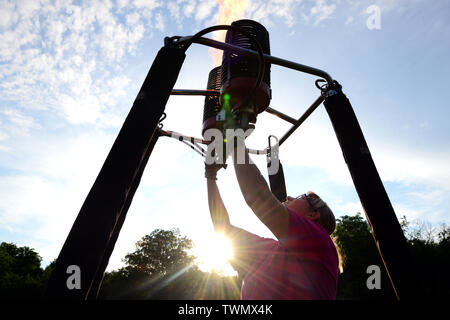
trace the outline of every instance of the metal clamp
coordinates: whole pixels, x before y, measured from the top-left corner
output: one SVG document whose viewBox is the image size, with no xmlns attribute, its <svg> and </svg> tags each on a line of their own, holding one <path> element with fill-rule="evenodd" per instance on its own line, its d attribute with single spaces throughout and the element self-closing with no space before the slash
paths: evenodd
<svg viewBox="0 0 450 320">
<path fill-rule="evenodd" d="M 268 138 L 267 159 L 269 163 L 272 159 L 278 159 L 279 151 L 279 141 L 277 137 L 273 135 L 269 135 Z M 273 138 L 276 140 L 275 147 L 272 147 L 271 138 Z"/>
<path fill-rule="evenodd" d="M 158 122 L 157 128 L 160 130 L 163 128 L 163 124 L 162 121 L 164 121 L 166 119 L 167 115 L 165 112 L 164 112 Z"/>
</svg>

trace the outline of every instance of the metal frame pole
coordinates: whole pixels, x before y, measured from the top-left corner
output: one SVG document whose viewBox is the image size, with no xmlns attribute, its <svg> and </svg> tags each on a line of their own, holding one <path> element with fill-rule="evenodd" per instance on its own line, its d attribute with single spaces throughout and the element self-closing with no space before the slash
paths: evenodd
<svg viewBox="0 0 450 320">
<path fill-rule="evenodd" d="M 264 61 L 276 65 L 282 66 L 291 69 L 303 72 L 309 74 L 317 76 L 325 79 L 329 85 L 332 85 L 333 81 L 332 77 L 326 72 L 322 70 L 316 68 L 301 64 L 290 61 L 266 54 L 264 54 Z M 248 56 L 256 58 L 258 57 L 258 53 L 255 51 L 239 47 L 234 45 L 213 40 L 208 38 L 201 37 L 193 41 L 196 43 L 222 50 L 229 50 Z M 183 37 L 176 39 L 178 43 L 182 43 L 190 40 L 192 38 L 189 36 L 187 37 Z"/>
<path fill-rule="evenodd" d="M 264 61 L 324 78 L 327 82 L 327 92 L 321 92 L 325 97 L 320 96 L 305 113 L 281 139 L 279 145 L 283 143 L 323 101 L 332 123 L 355 186 L 365 212 L 369 225 L 395 292 L 397 299 L 404 298 L 411 298 L 414 291 L 412 287 L 414 283 L 413 260 L 407 242 L 376 168 L 356 117 L 349 101 L 342 92 L 340 86 L 333 80 L 329 74 L 321 70 L 268 55 L 264 55 Z M 193 42 L 223 50 L 229 50 L 249 56 L 257 57 L 257 53 L 251 50 L 205 38 L 198 38 Z M 179 42 L 188 41 L 190 37 L 178 38 Z"/>
<path fill-rule="evenodd" d="M 328 90 L 324 103 L 327 112 L 330 118 L 354 184 L 364 210 L 376 244 L 388 274 L 397 298 L 413 298 L 414 288 L 418 284 L 414 281 L 413 262 L 407 242 L 371 155 L 358 121 L 350 102 L 342 91 L 340 85 L 336 84 Z"/>
<path fill-rule="evenodd" d="M 184 50 L 166 45 L 158 53 L 126 119 L 77 217 L 58 257 L 44 294 L 45 298 L 70 299 L 85 299 L 95 297 L 110 256 L 146 164 L 157 138 L 153 137 L 185 58 Z M 70 266 L 78 266 L 81 287 L 73 287 L 66 284 L 72 274 L 67 274 Z"/>
<path fill-rule="evenodd" d="M 139 93 L 106 160 L 75 221 L 57 260 L 44 295 L 48 298 L 83 299 L 96 296 L 103 274 L 144 169 L 159 134 L 157 126 L 170 94 L 207 95 L 217 94 L 217 92 L 201 90 L 172 90 L 186 55 L 182 43 L 188 41 L 193 37 L 173 37 L 158 53 Z M 360 127 L 350 103 L 330 75 L 325 71 L 268 55 L 264 55 L 265 61 L 277 65 L 324 78 L 328 83 L 327 97 L 320 96 L 297 121 L 273 109 L 267 111 L 293 124 L 292 128 L 280 139 L 279 146 L 298 128 L 323 101 L 335 131 L 375 240 L 397 296 L 408 297 L 412 294 L 410 282 L 412 278 L 412 262 L 407 243 L 369 151 Z M 230 50 L 247 56 L 258 57 L 257 52 L 206 38 L 199 37 L 193 42 L 219 49 Z M 68 266 L 77 265 L 81 271 L 81 288 L 72 289 L 67 286 L 68 274 Z"/>
</svg>

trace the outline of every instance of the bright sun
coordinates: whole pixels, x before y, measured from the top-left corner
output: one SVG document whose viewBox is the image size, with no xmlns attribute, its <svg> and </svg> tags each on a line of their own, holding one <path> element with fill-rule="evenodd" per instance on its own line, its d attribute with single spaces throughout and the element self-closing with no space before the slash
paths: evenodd
<svg viewBox="0 0 450 320">
<path fill-rule="evenodd" d="M 235 275 L 236 273 L 229 263 L 228 261 L 233 257 L 233 249 L 229 240 L 222 234 L 214 233 L 213 236 L 209 237 L 200 243 L 197 243 L 193 253 L 198 257 L 198 265 L 201 270 L 206 272 L 210 271 L 214 271 L 220 274 L 227 276 Z"/>
</svg>

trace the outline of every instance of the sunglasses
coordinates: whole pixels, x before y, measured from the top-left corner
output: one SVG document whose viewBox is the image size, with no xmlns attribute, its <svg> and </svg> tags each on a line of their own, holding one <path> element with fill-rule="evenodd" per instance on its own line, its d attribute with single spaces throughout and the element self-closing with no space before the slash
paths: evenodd
<svg viewBox="0 0 450 320">
<path fill-rule="evenodd" d="M 298 199 L 300 199 L 305 198 L 308 204 L 313 211 L 317 211 L 315 207 L 312 204 L 307 194 L 303 194 L 299 196 L 294 199 L 294 201 Z"/>
</svg>

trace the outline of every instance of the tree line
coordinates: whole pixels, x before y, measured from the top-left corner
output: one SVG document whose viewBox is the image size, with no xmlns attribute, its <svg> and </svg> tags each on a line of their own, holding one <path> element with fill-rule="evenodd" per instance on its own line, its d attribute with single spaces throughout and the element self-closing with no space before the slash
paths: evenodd
<svg viewBox="0 0 450 320">
<path fill-rule="evenodd" d="M 193 244 L 191 240 L 180 234 L 178 229 L 166 230 L 156 229 L 136 242 L 136 250 L 123 258 L 125 266 L 117 270 L 105 273 L 97 299 L 182 299 L 195 300 L 199 299 L 216 300 L 239 299 L 242 280 L 239 276 L 224 276 L 213 272 L 204 272 L 196 265 L 196 258 L 192 252 Z M 370 231 L 368 224 L 360 214 L 351 216 L 347 215 L 337 219 L 336 231 L 332 235 L 340 255 L 341 271 L 339 275 L 337 296 L 337 300 L 360 299 L 395 299 L 395 295 Z M 401 224 L 415 262 L 415 269 L 419 279 L 417 296 L 428 299 L 449 297 L 447 291 L 450 286 L 450 278 L 447 273 L 450 268 L 450 228 L 444 225 L 435 227 L 428 223 L 421 222 L 413 224 L 402 217 Z M 42 269 L 41 265 L 42 259 L 34 249 L 25 246 L 20 247 L 12 243 L 1 242 L 0 247 L 0 299 L 40 299 L 55 262 Z M 381 274 L 380 289 L 369 289 L 366 282 L 369 276 L 366 269 L 372 265 L 380 266 Z"/>
</svg>

